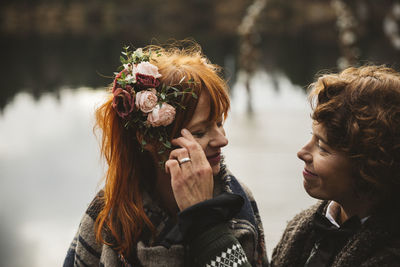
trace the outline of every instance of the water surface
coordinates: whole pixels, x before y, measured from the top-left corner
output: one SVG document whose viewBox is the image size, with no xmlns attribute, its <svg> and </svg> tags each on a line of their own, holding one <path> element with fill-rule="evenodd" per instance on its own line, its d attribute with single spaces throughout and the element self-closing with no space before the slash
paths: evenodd
<svg viewBox="0 0 400 267">
<path fill-rule="evenodd" d="M 2 220 L 0 227 L 0 266 L 24 266 L 27 261 L 34 267 L 61 266 L 67 250 L 78 226 L 81 217 L 90 201 L 101 186 L 100 182 L 104 169 L 99 157 L 98 143 L 93 133 L 93 114 L 95 107 L 105 99 L 104 91 L 85 88 L 75 90 L 64 88 L 58 94 L 48 93 L 35 100 L 29 93 L 19 93 L 5 108 L 0 118 L 0 196 Z M 290 83 L 288 79 L 278 74 L 275 81 L 266 73 L 260 72 L 252 79 L 254 107 L 255 112 L 251 118 L 246 113 L 246 95 L 240 75 L 233 89 L 232 109 L 225 126 L 230 143 L 224 150 L 228 166 L 234 174 L 248 185 L 258 202 L 266 234 L 266 241 L 269 257 L 272 249 L 278 241 L 287 221 L 297 212 L 315 202 L 304 193 L 302 186 L 302 162 L 296 158 L 296 153 L 309 137 L 310 127 L 309 110 L 304 91 Z M 277 92 L 276 85 L 281 89 Z"/>
</svg>

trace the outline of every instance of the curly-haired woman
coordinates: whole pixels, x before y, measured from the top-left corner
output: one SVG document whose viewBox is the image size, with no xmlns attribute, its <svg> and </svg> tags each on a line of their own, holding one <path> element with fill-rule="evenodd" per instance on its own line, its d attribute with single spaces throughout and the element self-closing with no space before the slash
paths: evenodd
<svg viewBox="0 0 400 267">
<path fill-rule="evenodd" d="M 310 99 L 313 107 L 312 119 L 313 119 L 311 140 L 298 152 L 298 157 L 304 161 L 303 180 L 304 188 L 309 195 L 323 201 L 297 215 L 289 222 L 281 240 L 274 250 L 272 257 L 272 266 L 319 266 L 399 266 L 400 262 L 400 126 L 400 74 L 389 68 L 378 66 L 366 66 L 358 68 L 349 68 L 338 74 L 323 75 L 311 87 Z"/>
<path fill-rule="evenodd" d="M 228 143 L 223 126 L 230 104 L 225 81 L 220 76 L 218 66 L 210 63 L 195 43 L 184 47 L 169 46 L 165 47 L 151 46 L 133 51 L 126 48 L 121 59 L 123 67 L 114 79 L 109 99 L 96 110 L 97 127 L 102 131 L 101 151 L 106 160 L 108 167 L 105 178 L 105 185 L 87 209 L 64 262 L 64 267 L 75 266 L 194 266 L 193 259 L 187 247 L 195 248 L 199 242 L 203 245 L 209 238 L 220 237 L 226 233 L 233 233 L 234 237 L 221 239 L 226 243 L 232 241 L 236 252 L 244 263 L 259 263 L 266 262 L 262 227 L 256 204 L 249 190 L 243 185 L 224 167 L 221 150 Z M 174 194 L 171 184 L 179 188 L 179 179 L 172 179 L 170 174 L 179 172 L 190 174 L 197 182 L 198 190 L 194 187 L 186 194 Z M 197 202 L 213 198 L 214 215 L 203 213 L 204 207 L 190 209 L 181 215 L 178 211 L 185 210 Z M 204 239 L 200 234 L 221 217 L 225 223 L 218 232 Z M 213 246 L 209 247 L 196 254 L 196 262 L 210 262 Z M 190 144 L 184 155 L 182 148 L 177 148 L 169 155 L 173 148 L 170 141 L 179 137 Z"/>
</svg>

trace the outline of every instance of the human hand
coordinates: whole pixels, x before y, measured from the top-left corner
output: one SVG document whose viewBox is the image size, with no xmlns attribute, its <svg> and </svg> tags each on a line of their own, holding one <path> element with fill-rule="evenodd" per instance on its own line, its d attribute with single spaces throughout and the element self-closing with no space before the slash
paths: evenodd
<svg viewBox="0 0 400 267">
<path fill-rule="evenodd" d="M 181 132 L 182 136 L 176 139 L 172 140 L 172 144 L 181 147 L 172 151 L 165 165 L 166 172 L 171 175 L 171 185 L 177 205 L 181 211 L 191 206 L 208 199 L 212 198 L 213 190 L 213 176 L 212 169 L 208 161 L 202 148 L 189 131 L 183 128 Z"/>
</svg>

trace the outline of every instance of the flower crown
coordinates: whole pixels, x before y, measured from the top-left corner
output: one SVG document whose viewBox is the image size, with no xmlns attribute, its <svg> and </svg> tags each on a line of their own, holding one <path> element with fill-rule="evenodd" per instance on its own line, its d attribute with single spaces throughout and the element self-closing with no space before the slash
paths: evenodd
<svg viewBox="0 0 400 267">
<path fill-rule="evenodd" d="M 134 51 L 129 50 L 129 47 L 124 47 L 120 60 L 122 64 L 120 73 L 116 71 L 112 89 L 113 98 L 112 106 L 116 112 L 125 122 L 124 127 L 128 128 L 134 125 L 143 135 L 141 144 L 143 148 L 146 144 L 145 139 L 156 139 L 162 143 L 164 147 L 159 150 L 159 154 L 164 153 L 166 149 L 170 149 L 171 145 L 166 127 L 174 121 L 177 108 L 186 109 L 180 102 L 180 96 L 190 93 L 195 99 L 197 96 L 189 85 L 195 82 L 191 79 L 186 82 L 189 86 L 182 91 L 175 87 L 181 85 L 185 78 L 184 76 L 177 85 L 171 85 L 162 84 L 159 79 L 162 75 L 158 71 L 158 67 L 149 62 L 152 55 L 152 51 L 145 52 L 140 47 Z M 161 56 L 160 51 L 154 51 L 157 57 Z"/>
</svg>

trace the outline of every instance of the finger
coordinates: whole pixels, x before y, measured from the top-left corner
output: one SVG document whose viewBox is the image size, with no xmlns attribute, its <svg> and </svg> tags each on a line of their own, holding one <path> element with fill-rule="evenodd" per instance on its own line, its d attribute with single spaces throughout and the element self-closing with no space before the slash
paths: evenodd
<svg viewBox="0 0 400 267">
<path fill-rule="evenodd" d="M 189 157 L 189 153 L 187 149 L 185 148 L 177 148 L 179 149 L 175 149 L 172 151 L 171 152 L 169 156 L 169 159 L 179 159 L 177 160 L 187 157 Z"/>
<path fill-rule="evenodd" d="M 173 144 L 176 145 L 187 148 L 189 151 L 189 155 L 191 151 L 198 150 L 203 150 L 201 146 L 193 136 L 190 132 L 190 131 L 184 128 L 181 131 L 182 136 L 173 140 L 172 141 Z"/>
<path fill-rule="evenodd" d="M 181 132 L 182 136 L 190 140 L 196 141 L 192 134 L 191 135 L 190 131 L 184 128 L 181 130 Z"/>
<path fill-rule="evenodd" d="M 193 171 L 192 168 L 191 160 L 188 152 L 186 148 L 181 148 L 173 150 L 170 154 L 168 159 L 172 160 L 177 161 L 180 169 L 181 169 L 181 173 L 182 179 L 185 179 L 191 175 Z M 167 173 L 171 174 L 168 169 Z"/>
<path fill-rule="evenodd" d="M 182 176 L 181 175 L 181 170 L 178 161 L 174 159 L 170 159 L 166 161 L 165 166 L 166 172 L 170 174 L 171 176 L 171 181 L 174 180 L 179 179 L 178 177 Z"/>
<path fill-rule="evenodd" d="M 171 142 L 176 145 L 180 145 L 182 140 L 182 139 L 186 139 L 190 141 L 196 142 L 197 143 L 196 139 L 193 136 L 187 129 L 183 128 L 181 131 L 181 135 L 183 136 L 172 140 Z"/>
<path fill-rule="evenodd" d="M 189 140 L 188 138 L 184 137 L 180 137 L 178 138 L 173 140 L 175 145 L 178 145 L 187 149 L 189 155 L 193 162 L 199 163 L 204 161 L 207 160 L 204 151 L 200 145 L 196 140 Z"/>
<path fill-rule="evenodd" d="M 186 169 L 187 170 L 189 168 L 185 168 L 190 166 L 191 160 L 189 154 L 189 153 L 186 148 L 181 148 L 171 151 L 171 152 L 169 156 L 170 159 L 174 159 L 177 160 L 182 170 Z M 184 172 L 184 175 L 188 173 L 186 172 Z M 188 158 L 189 160 L 189 161 L 187 160 Z M 184 162 L 181 161 L 184 160 Z M 184 165 L 186 166 L 183 166 Z"/>
</svg>

